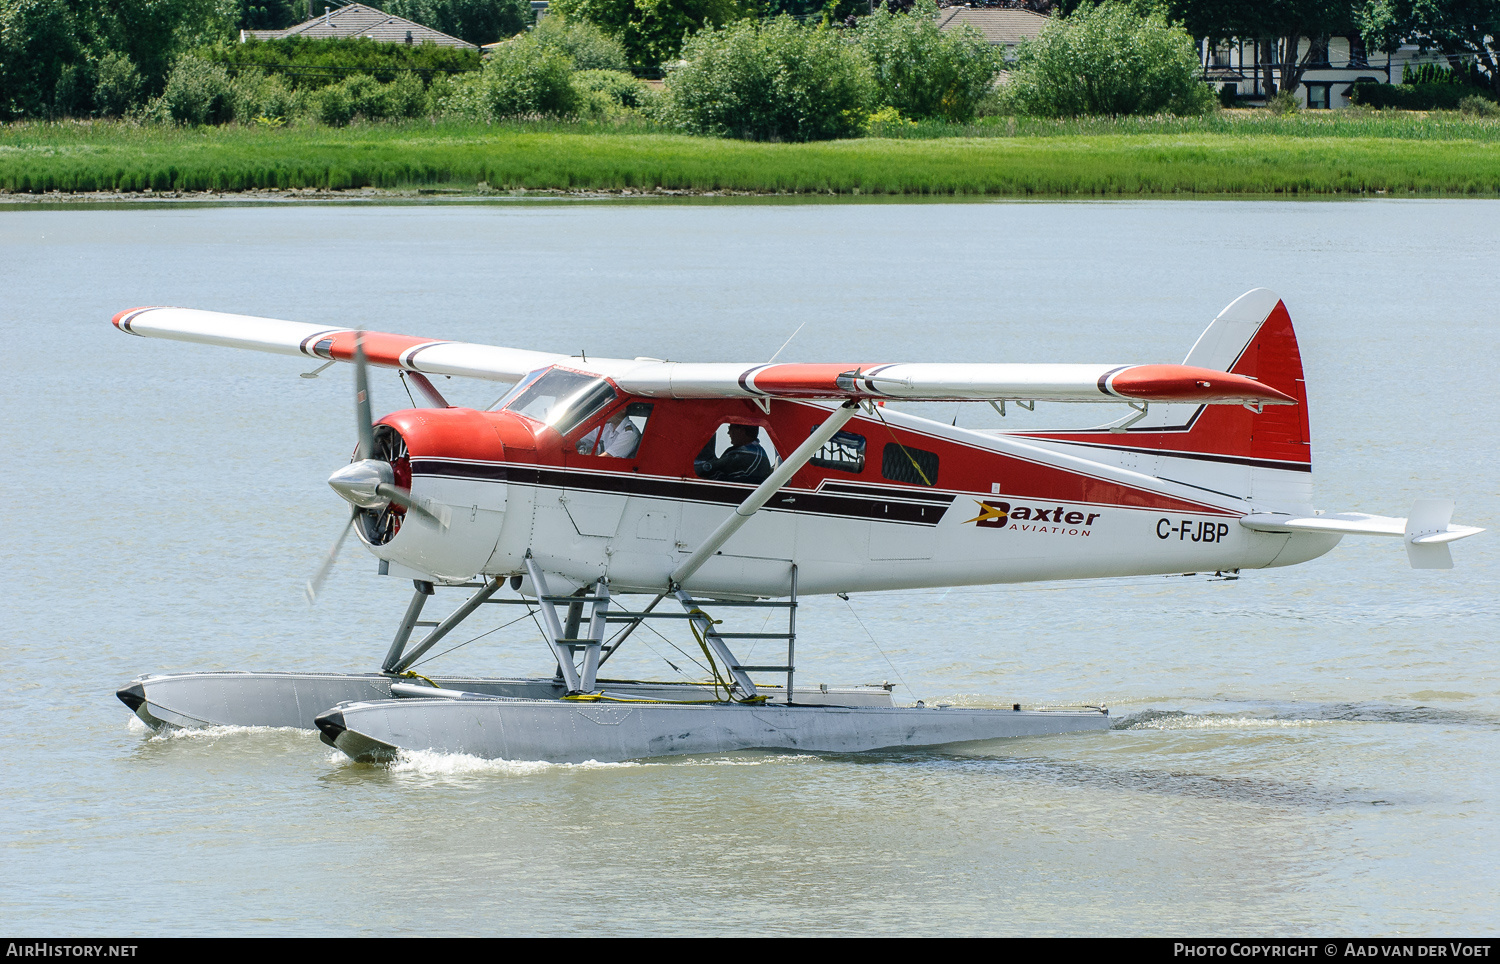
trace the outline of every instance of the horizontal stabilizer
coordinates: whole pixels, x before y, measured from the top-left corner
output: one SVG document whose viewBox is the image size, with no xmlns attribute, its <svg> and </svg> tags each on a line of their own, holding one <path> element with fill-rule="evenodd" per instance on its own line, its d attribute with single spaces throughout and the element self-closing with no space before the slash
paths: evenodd
<svg viewBox="0 0 1500 964">
<path fill-rule="evenodd" d="M 1350 535 L 1400 536 L 1404 538 L 1412 568 L 1453 568 L 1447 543 L 1483 532 L 1482 528 L 1450 525 L 1453 501 L 1441 499 L 1422 499 L 1415 502 L 1407 519 L 1359 513 L 1333 513 L 1304 517 L 1273 513 L 1254 513 L 1241 518 L 1240 525 L 1255 531 L 1278 533 L 1316 533 Z"/>
</svg>

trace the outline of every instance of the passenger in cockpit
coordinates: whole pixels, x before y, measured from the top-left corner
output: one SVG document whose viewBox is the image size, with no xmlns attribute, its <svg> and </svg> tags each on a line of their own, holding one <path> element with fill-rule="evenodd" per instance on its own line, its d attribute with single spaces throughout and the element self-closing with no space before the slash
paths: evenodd
<svg viewBox="0 0 1500 964">
<path fill-rule="evenodd" d="M 728 429 L 730 446 L 722 456 L 715 456 L 715 440 L 711 437 L 694 462 L 695 473 L 701 478 L 724 481 L 758 484 L 766 479 L 772 473 L 772 463 L 759 441 L 759 427 L 751 425 L 729 424 Z"/>
</svg>

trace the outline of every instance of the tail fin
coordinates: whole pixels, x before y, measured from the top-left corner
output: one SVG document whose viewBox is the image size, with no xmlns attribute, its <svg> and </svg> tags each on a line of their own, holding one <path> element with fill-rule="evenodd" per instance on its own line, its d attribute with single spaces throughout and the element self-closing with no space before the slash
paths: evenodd
<svg viewBox="0 0 1500 964">
<path fill-rule="evenodd" d="M 1224 309 L 1198 339 L 1183 364 L 1249 376 L 1298 400 L 1296 405 L 1267 406 L 1259 412 L 1240 406 L 1179 404 L 1152 406 L 1144 417 L 1129 424 L 1079 431 L 1034 433 L 1035 437 L 1091 447 L 1096 458 L 1107 458 L 1162 477 L 1265 504 L 1291 508 L 1311 505 L 1310 435 L 1302 363 L 1289 313 L 1277 294 L 1262 288 L 1247 292 Z"/>
</svg>

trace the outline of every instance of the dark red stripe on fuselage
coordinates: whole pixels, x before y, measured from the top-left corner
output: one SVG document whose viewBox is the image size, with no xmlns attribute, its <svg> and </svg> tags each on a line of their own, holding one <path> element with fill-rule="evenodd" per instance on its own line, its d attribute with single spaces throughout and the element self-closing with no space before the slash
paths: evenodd
<svg viewBox="0 0 1500 964">
<path fill-rule="evenodd" d="M 735 506 L 741 503 L 754 486 L 628 474 L 591 472 L 523 464 L 502 464 L 414 458 L 412 462 L 413 477 L 445 477 L 490 482 L 511 482 L 548 488 L 588 491 L 667 500 Z M 903 489 L 858 496 L 799 489 L 782 489 L 765 505 L 768 509 L 799 512 L 808 514 L 936 526 L 956 496 L 951 494 L 922 492 L 914 502 Z"/>
</svg>

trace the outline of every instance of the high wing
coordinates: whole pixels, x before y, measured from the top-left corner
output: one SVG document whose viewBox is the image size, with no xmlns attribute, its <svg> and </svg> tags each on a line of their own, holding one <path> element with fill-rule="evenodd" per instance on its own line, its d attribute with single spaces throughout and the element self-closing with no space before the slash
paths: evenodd
<svg viewBox="0 0 1500 964">
<path fill-rule="evenodd" d="M 370 364 L 422 373 L 515 382 L 531 371 L 555 365 L 608 377 L 626 392 L 647 397 L 718 398 L 894 399 L 916 401 L 982 401 L 1037 400 L 1077 402 L 1167 402 L 1263 405 L 1295 404 L 1295 399 L 1252 378 L 1212 369 L 1182 365 L 959 363 L 812 364 L 692 363 L 581 357 L 182 308 L 148 307 L 119 312 L 112 323 L 130 334 L 351 362 L 359 338 Z"/>
</svg>

